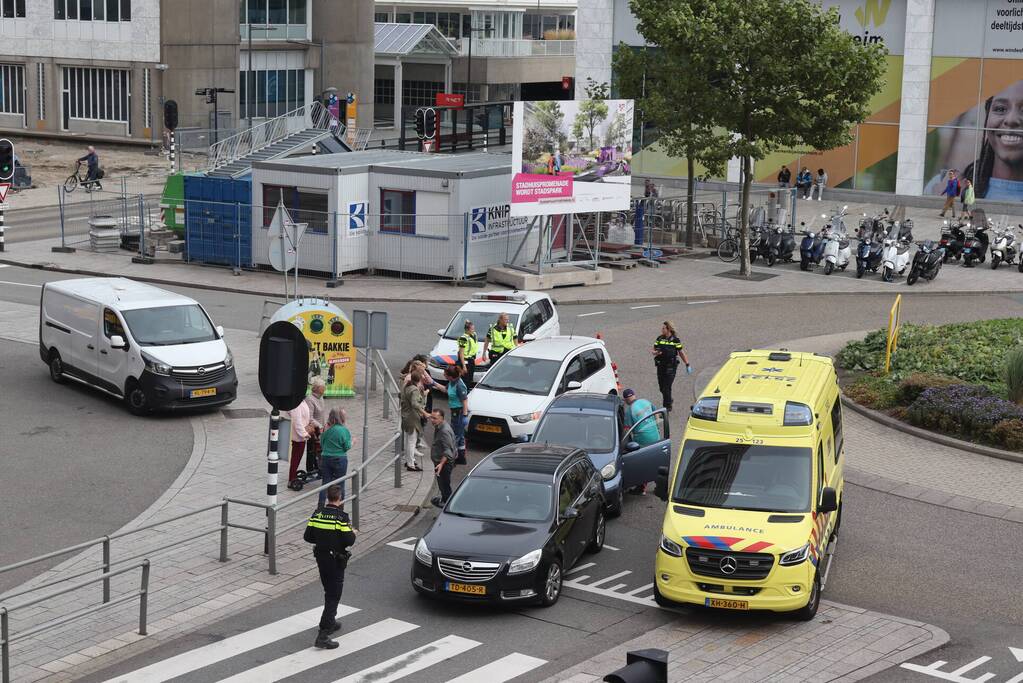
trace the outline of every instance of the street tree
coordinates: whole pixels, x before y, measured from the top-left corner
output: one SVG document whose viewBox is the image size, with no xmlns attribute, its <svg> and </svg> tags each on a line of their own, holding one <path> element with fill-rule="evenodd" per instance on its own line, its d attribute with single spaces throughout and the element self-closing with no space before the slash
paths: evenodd
<svg viewBox="0 0 1023 683">
<path fill-rule="evenodd" d="M 886 50 L 880 43 L 859 43 L 840 27 L 837 9 L 824 10 L 819 3 L 805 0 L 630 0 L 630 8 L 638 20 L 640 32 L 649 43 L 667 49 L 667 56 L 685 55 L 678 67 L 687 71 L 687 79 L 704 82 L 697 94 L 709 97 L 715 108 L 711 124 L 728 133 L 719 136 L 723 151 L 741 160 L 742 184 L 740 219 L 740 273 L 749 277 L 749 210 L 753 163 L 779 148 L 805 145 L 823 151 L 846 144 L 852 140 L 852 127 L 869 116 L 869 101 L 881 88 Z"/>
<path fill-rule="evenodd" d="M 655 145 L 670 157 L 685 157 L 687 162 L 687 204 L 686 245 L 694 246 L 696 163 L 702 163 L 711 175 L 722 175 L 727 161 L 726 137 L 715 131 L 713 121 L 718 106 L 712 97 L 704 74 L 695 72 L 690 66 L 692 49 L 704 49 L 697 36 L 691 35 L 686 39 L 651 48 L 631 48 L 621 44 L 615 55 L 615 68 L 619 81 L 619 88 L 623 96 L 636 100 L 639 125 L 652 124 L 657 136 Z"/>
<path fill-rule="evenodd" d="M 578 138 L 585 134 L 589 143 L 588 149 L 592 150 L 596 146 L 594 137 L 597 125 L 601 123 L 608 116 L 609 108 L 604 99 L 587 98 L 580 103 L 573 125 L 573 134 Z"/>
<path fill-rule="evenodd" d="M 526 116 L 526 125 L 524 133 L 524 158 L 530 160 L 538 160 L 543 153 L 552 153 L 565 145 L 566 137 L 562 129 L 564 113 L 557 101 L 542 101 L 535 104 Z"/>
</svg>

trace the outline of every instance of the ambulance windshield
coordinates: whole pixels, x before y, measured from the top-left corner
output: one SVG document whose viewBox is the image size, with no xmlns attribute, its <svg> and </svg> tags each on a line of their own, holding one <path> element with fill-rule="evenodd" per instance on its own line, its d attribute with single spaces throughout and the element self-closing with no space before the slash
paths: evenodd
<svg viewBox="0 0 1023 683">
<path fill-rule="evenodd" d="M 705 507 L 773 512 L 809 512 L 811 499 L 813 458 L 811 449 L 747 444 L 729 444 L 686 440 L 681 461 L 686 464 L 673 495 L 673 502 Z"/>
</svg>

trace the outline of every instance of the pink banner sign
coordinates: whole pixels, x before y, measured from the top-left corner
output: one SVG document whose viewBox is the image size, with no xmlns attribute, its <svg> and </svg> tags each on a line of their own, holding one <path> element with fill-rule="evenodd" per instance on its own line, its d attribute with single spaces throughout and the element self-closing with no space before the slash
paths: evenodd
<svg viewBox="0 0 1023 683">
<path fill-rule="evenodd" d="M 542 202 L 546 200 L 567 199 L 573 198 L 573 177 L 571 173 L 565 173 L 555 176 L 540 174 L 519 173 L 514 176 L 512 191 L 512 203 Z"/>
</svg>

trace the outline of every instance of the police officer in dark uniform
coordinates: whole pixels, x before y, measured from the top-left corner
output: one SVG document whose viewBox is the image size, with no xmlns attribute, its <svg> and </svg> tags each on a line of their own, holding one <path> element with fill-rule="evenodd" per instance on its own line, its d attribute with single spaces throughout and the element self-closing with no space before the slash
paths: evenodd
<svg viewBox="0 0 1023 683">
<path fill-rule="evenodd" d="M 668 411 L 672 411 L 672 387 L 680 358 L 685 365 L 687 374 L 691 374 L 692 370 L 683 344 L 677 336 L 674 326 L 670 321 L 665 321 L 662 326 L 661 333 L 654 342 L 652 353 L 654 357 L 659 388 L 662 395 L 662 404 Z"/>
<path fill-rule="evenodd" d="M 458 364 L 467 385 L 474 383 L 474 376 L 476 360 L 478 353 L 478 340 L 476 334 L 474 323 L 471 319 L 466 319 L 464 323 L 464 333 L 457 339 L 458 353 Z"/>
<path fill-rule="evenodd" d="M 351 526 L 349 517 L 342 508 L 341 487 L 336 484 L 327 488 L 327 504 L 312 515 L 307 525 L 304 535 L 305 541 L 314 544 L 314 553 L 324 591 L 324 607 L 319 623 L 319 629 L 314 645 L 319 648 L 334 649 L 340 645 L 329 636 L 341 629 L 341 623 L 336 620 L 337 609 L 341 599 L 346 565 L 351 554 L 348 549 L 355 541 L 356 535 Z"/>
</svg>

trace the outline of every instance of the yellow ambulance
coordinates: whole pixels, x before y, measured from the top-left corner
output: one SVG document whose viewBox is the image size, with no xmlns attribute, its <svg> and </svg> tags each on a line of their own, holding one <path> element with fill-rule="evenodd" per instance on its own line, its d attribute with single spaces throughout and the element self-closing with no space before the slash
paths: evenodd
<svg viewBox="0 0 1023 683">
<path fill-rule="evenodd" d="M 693 405 L 674 471 L 660 468 L 657 493 L 667 504 L 655 565 L 655 600 L 664 607 L 682 603 L 725 609 L 790 612 L 807 621 L 816 614 L 841 523 L 844 457 L 841 400 L 836 371 L 830 358 L 812 353 L 760 350 L 733 353 Z"/>
</svg>

